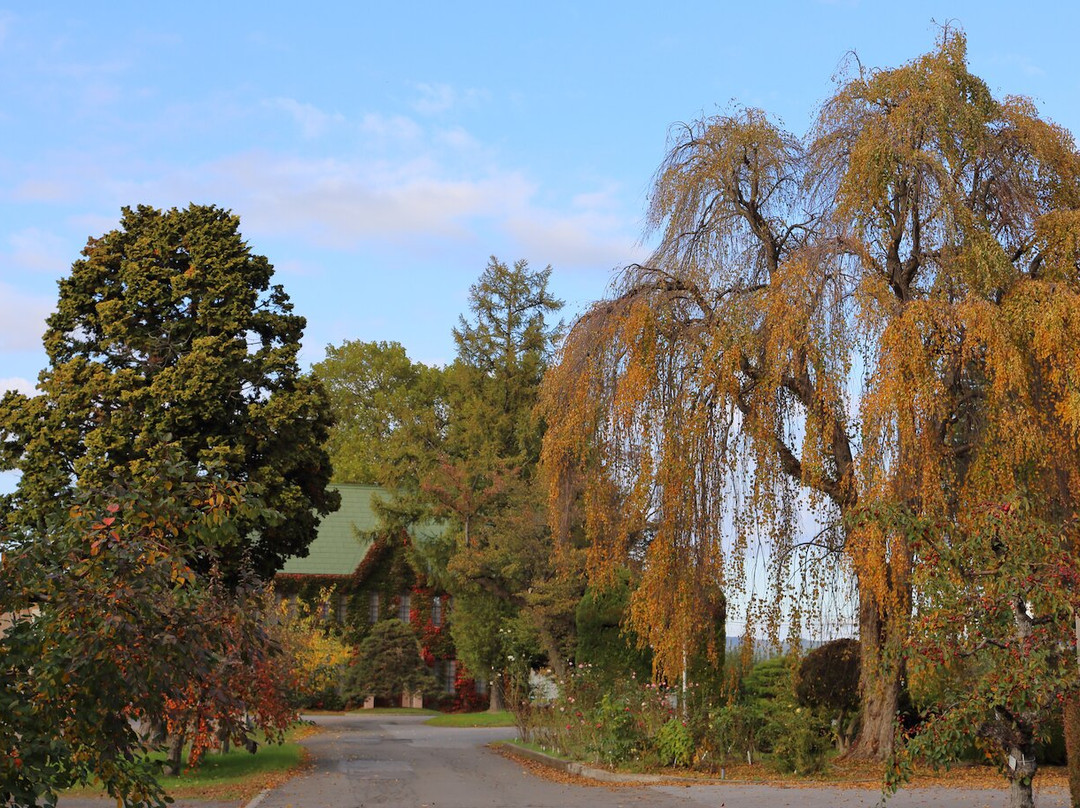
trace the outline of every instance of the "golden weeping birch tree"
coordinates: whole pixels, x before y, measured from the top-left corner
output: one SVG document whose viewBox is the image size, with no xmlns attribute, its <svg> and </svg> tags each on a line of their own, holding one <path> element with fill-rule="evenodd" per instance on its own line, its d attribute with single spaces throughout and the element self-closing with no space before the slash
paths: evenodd
<svg viewBox="0 0 1080 808">
<path fill-rule="evenodd" d="M 964 34 L 946 28 L 935 50 L 897 69 L 870 70 L 854 62 L 804 138 L 786 132 L 760 111 L 748 109 L 672 128 L 667 156 L 655 176 L 647 223 L 660 240 L 648 262 L 625 269 L 611 299 L 597 303 L 575 323 L 546 382 L 546 458 L 557 517 L 577 486 L 582 492 L 594 577 L 631 558 L 641 566 L 641 584 L 632 597 L 630 624 L 652 648 L 661 673 L 678 674 L 686 647 L 705 631 L 703 595 L 718 584 L 732 594 L 745 585 L 746 550 L 759 540 L 771 547 L 769 578 L 775 599 L 821 589 L 821 563 L 797 568 L 815 550 L 842 563 L 857 579 L 863 721 L 852 755 L 881 758 L 891 752 L 918 557 L 899 522 L 874 515 L 901 512 L 948 522 L 978 497 L 1019 491 L 1036 498 L 1052 495 L 1059 508 L 1075 504 L 1076 444 L 1080 396 L 1075 353 L 1080 232 L 1080 160 L 1068 132 L 1039 118 L 1030 101 L 995 97 L 967 68 Z M 799 530 L 799 510 L 811 507 L 825 529 L 811 540 Z M 786 616 L 797 635 L 806 601 L 795 599 Z"/>
</svg>

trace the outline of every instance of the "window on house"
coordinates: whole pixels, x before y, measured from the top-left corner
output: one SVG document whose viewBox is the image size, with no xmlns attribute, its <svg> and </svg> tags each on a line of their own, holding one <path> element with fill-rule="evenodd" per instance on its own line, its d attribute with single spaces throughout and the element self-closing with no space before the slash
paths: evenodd
<svg viewBox="0 0 1080 808">
<path fill-rule="evenodd" d="M 445 660 L 444 688 L 444 692 L 448 694 L 454 694 L 455 690 L 456 676 L 456 660 Z"/>
<path fill-rule="evenodd" d="M 369 613 L 368 611 L 369 622 L 373 624 L 378 622 L 380 614 L 380 600 L 378 592 L 373 591 L 369 593 Z"/>
<path fill-rule="evenodd" d="M 343 623 L 346 621 L 348 610 L 349 598 L 347 593 L 342 592 L 338 594 L 336 614 L 338 623 Z"/>
<path fill-rule="evenodd" d="M 434 596 L 432 604 L 432 612 L 431 621 L 434 626 L 438 627 L 442 625 L 442 605 L 440 596 Z"/>
<path fill-rule="evenodd" d="M 407 592 L 401 594 L 399 606 L 399 619 L 404 622 L 409 622 L 410 618 L 411 604 L 411 594 Z"/>
</svg>

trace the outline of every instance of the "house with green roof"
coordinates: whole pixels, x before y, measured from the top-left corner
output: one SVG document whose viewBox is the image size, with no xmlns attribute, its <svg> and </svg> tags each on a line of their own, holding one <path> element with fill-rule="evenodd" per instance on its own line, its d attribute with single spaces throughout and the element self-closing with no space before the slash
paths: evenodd
<svg viewBox="0 0 1080 808">
<path fill-rule="evenodd" d="M 393 534 L 382 528 L 375 505 L 384 492 L 380 486 L 340 483 L 333 486 L 341 496 L 340 510 L 321 519 L 316 537 L 309 547 L 307 556 L 289 558 L 274 579 L 279 595 L 315 603 L 326 590 L 331 589 L 329 619 L 338 622 L 346 639 L 358 645 L 377 621 L 394 618 L 410 623 L 417 634 L 425 659 L 443 686 L 445 705 L 464 709 L 481 707 L 483 687 L 478 695 L 476 684 L 457 664 L 449 630 L 450 600 L 446 593 L 434 589 L 410 561 L 410 547 L 415 538 L 404 531 Z M 437 535 L 440 529 L 434 526 L 424 534 Z"/>
<path fill-rule="evenodd" d="M 338 484 L 331 487 L 337 490 L 342 498 L 339 510 L 322 518 L 316 538 L 309 546 L 307 556 L 289 558 L 279 573 L 279 579 L 291 576 L 345 578 L 353 574 L 362 562 L 374 543 L 375 536 L 380 528 L 373 502 L 383 491 L 379 486 L 349 484 Z"/>
</svg>

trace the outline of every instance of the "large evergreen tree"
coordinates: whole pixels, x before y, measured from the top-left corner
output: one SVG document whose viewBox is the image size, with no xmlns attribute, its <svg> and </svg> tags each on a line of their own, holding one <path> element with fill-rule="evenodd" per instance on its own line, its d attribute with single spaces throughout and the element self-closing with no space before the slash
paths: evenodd
<svg viewBox="0 0 1080 808">
<path fill-rule="evenodd" d="M 544 426 L 535 409 L 542 379 L 561 334 L 561 325 L 548 322 L 563 304 L 546 289 L 552 268 L 535 271 L 523 259 L 508 265 L 492 257 L 469 295 L 470 317 L 462 316 L 454 335 L 459 355 L 446 374 L 448 420 L 445 443 L 438 462 L 423 481 L 424 491 L 442 515 L 455 525 L 446 565 L 451 589 L 470 596 L 459 601 L 461 608 L 517 615 L 537 638 L 553 667 L 560 670 L 573 632 L 574 610 L 584 587 L 571 553 L 552 544 L 538 466 Z M 490 620 L 459 620 L 459 625 L 489 626 Z M 491 645 L 479 640 L 459 643 L 464 649 Z"/>
<path fill-rule="evenodd" d="M 265 257 L 253 253 L 239 234 L 239 218 L 217 207 L 192 205 L 185 209 L 124 208 L 119 228 L 89 241 L 68 277 L 61 280 L 57 311 L 49 317 L 44 342 L 50 365 L 40 374 L 36 396 L 8 393 L 0 403 L 0 467 L 22 472 L 16 491 L 5 497 L 0 515 L 8 532 L 30 536 L 44 530 L 49 515 L 67 506 L 76 491 L 108 489 L 118 471 L 147 456 L 165 440 L 178 443 L 187 459 L 200 467 L 212 462 L 231 478 L 254 486 L 277 517 L 263 517 L 244 526 L 249 541 L 236 554 L 246 553 L 258 574 L 271 576 L 289 556 L 305 554 L 321 516 L 337 508 L 337 494 L 327 490 L 331 468 L 324 446 L 331 418 L 327 397 L 318 381 L 299 370 L 296 357 L 305 324 L 280 285 L 271 285 L 273 269 Z"/>
</svg>

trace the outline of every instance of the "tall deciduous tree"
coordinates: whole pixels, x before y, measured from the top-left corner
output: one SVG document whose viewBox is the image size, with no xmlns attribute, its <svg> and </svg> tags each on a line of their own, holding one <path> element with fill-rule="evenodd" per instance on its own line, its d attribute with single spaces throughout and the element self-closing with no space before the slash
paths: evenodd
<svg viewBox="0 0 1080 808">
<path fill-rule="evenodd" d="M 325 359 L 314 366 L 313 370 L 328 392 L 335 420 L 327 446 L 337 481 L 395 486 L 402 477 L 415 477 L 426 444 L 427 448 L 440 437 L 444 419 L 442 370 L 410 360 L 402 346 L 395 342 L 364 342 L 349 340 L 338 346 L 328 346 Z"/>
<path fill-rule="evenodd" d="M 219 463 L 230 478 L 259 485 L 267 505 L 283 517 L 275 522 L 260 518 L 247 525 L 249 559 L 262 576 L 271 576 L 287 557 L 305 554 L 320 517 L 338 507 L 337 493 L 327 490 L 331 468 L 324 448 L 331 412 L 321 384 L 298 369 L 297 356 L 304 325 L 281 286 L 271 284 L 273 269 L 265 257 L 253 253 L 240 235 L 238 217 L 216 207 L 193 205 L 163 212 L 145 206 L 124 209 L 119 228 L 89 241 L 68 277 L 61 280 L 57 311 L 49 317 L 44 342 L 50 364 L 40 375 L 37 396 L 8 393 L 0 404 L 0 465 L 22 471 L 16 492 L 3 501 L 3 517 L 9 529 L 40 532 L 49 514 L 67 506 L 77 488 L 102 488 L 117 470 L 144 457 L 165 440 L 178 442 L 188 460 L 196 464 Z"/>
<path fill-rule="evenodd" d="M 1080 236 L 1080 161 L 1068 132 L 1039 118 L 1030 102 L 1012 97 L 999 102 L 967 68 L 965 36 L 945 29 L 936 50 L 896 70 L 870 70 L 856 64 L 823 106 L 815 127 L 800 139 L 753 109 L 677 127 L 650 199 L 649 222 L 661 240 L 647 264 L 626 269 L 614 298 L 597 304 L 574 325 L 546 391 L 546 454 L 557 499 L 571 476 L 585 474 L 593 567 L 621 564 L 634 552 L 645 559 L 643 582 L 632 600 L 632 624 L 650 640 L 665 670 L 679 670 L 681 648 L 704 627 L 695 608 L 703 584 L 720 579 L 726 588 L 739 584 L 741 554 L 757 534 L 773 543 L 772 579 L 780 590 L 802 540 L 796 517 L 800 491 L 828 526 L 817 542 L 840 555 L 858 577 L 862 723 L 853 753 L 882 756 L 890 751 L 912 601 L 912 568 L 918 561 L 906 532 L 859 515 L 884 504 L 947 523 L 988 491 L 1032 490 L 1051 512 L 1069 511 L 1076 503 L 1077 358 L 1077 247 Z"/>
</svg>

